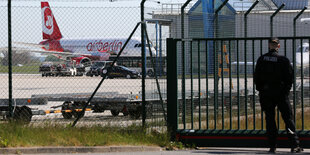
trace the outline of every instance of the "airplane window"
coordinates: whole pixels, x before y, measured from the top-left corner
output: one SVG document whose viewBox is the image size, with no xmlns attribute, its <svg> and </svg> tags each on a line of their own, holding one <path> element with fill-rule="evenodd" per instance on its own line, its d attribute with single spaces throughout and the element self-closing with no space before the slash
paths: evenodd
<svg viewBox="0 0 310 155">
<path fill-rule="evenodd" d="M 300 46 L 297 50 L 296 53 L 307 52 L 309 52 L 309 47 L 308 46 L 304 46 L 301 48 Z M 301 50 L 302 48 L 302 52 Z"/>
<path fill-rule="evenodd" d="M 299 47 L 296 51 L 296 53 L 301 53 L 301 48 Z"/>
<path fill-rule="evenodd" d="M 308 47 L 303 47 L 302 49 L 304 50 L 300 51 L 301 49 L 302 48 L 298 48 L 296 52 L 297 53 L 305 52 L 308 51 Z"/>
<path fill-rule="evenodd" d="M 309 47 L 306 47 L 304 51 L 305 52 L 309 52 Z"/>
</svg>

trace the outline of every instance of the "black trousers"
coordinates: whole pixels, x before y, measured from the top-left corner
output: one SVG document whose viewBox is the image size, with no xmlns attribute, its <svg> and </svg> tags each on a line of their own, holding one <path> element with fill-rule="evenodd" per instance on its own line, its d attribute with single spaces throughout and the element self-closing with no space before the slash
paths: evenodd
<svg viewBox="0 0 310 155">
<path fill-rule="evenodd" d="M 295 131 L 296 131 L 295 125 L 293 120 L 292 109 L 289 99 L 288 95 L 280 94 L 272 95 L 269 93 L 260 92 L 259 97 L 260 95 L 260 102 L 262 110 L 265 112 L 266 126 L 268 139 L 269 147 L 272 148 L 276 148 L 276 141 L 278 133 L 278 130 L 276 125 L 275 116 L 275 107 L 277 106 L 279 110 L 281 113 L 282 119 L 284 120 L 286 129 L 288 136 L 290 142 L 291 148 L 296 148 L 294 147 L 299 146 L 299 139 Z"/>
</svg>

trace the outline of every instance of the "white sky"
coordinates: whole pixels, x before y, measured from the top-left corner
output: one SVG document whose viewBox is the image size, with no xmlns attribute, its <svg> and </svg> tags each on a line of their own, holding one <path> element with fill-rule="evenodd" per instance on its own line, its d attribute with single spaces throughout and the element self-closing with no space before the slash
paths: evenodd
<svg viewBox="0 0 310 155">
<path fill-rule="evenodd" d="M 130 33 L 133 29 L 136 23 L 140 21 L 140 6 L 141 0 L 117 0 L 114 2 L 94 0 L 50 0 L 49 3 L 59 27 L 62 33 L 65 38 L 95 38 L 118 37 L 128 37 Z M 12 42 L 20 42 L 37 43 L 42 40 L 41 11 L 40 0 L 26 0 L 22 1 L 12 0 Z M 0 47 L 7 47 L 7 36 L 8 32 L 7 27 L 7 1 L 0 1 L 0 25 Z M 187 0 L 146 0 L 145 5 L 145 13 L 150 13 L 156 9 L 161 9 L 163 3 L 183 3 Z M 154 25 L 148 25 L 150 38 L 154 39 L 156 35 Z M 163 27 L 163 38 L 168 37 L 168 29 Z M 135 35 L 135 37 L 140 37 L 140 29 Z M 145 18 L 150 18 L 150 15 L 145 14 Z M 161 4 L 156 3 L 157 1 L 161 1 Z M 192 0 L 192 2 L 196 2 L 198 0 Z M 229 0 L 232 2 L 237 0 Z"/>
<path fill-rule="evenodd" d="M 57 0 L 49 2 L 51 8 L 60 29 L 65 38 L 95 38 L 118 37 L 128 37 L 138 21 L 140 21 L 140 0 L 134 0 L 130 1 L 126 0 L 120 0 L 115 2 L 101 1 L 91 0 L 88 2 L 85 0 L 69 1 L 61 2 Z M 37 43 L 42 40 L 41 11 L 40 1 L 27 0 L 29 1 L 12 1 L 12 42 L 24 42 Z M 4 47 L 7 46 L 7 36 L 8 32 L 7 27 L 7 1 L 0 1 L 0 21 L 0 32 L 1 36 L 0 41 L 0 47 Z M 161 4 L 158 4 L 152 0 L 151 2 L 146 2 L 145 5 L 146 6 L 145 13 L 151 13 L 153 9 L 149 8 L 161 8 Z M 167 3 L 172 2 L 172 0 L 161 0 L 162 3 Z M 140 37 L 139 31 L 135 36 Z M 150 15 L 145 15 L 146 18 L 150 18 Z M 155 36 L 154 31 L 151 35 L 149 36 Z"/>
</svg>

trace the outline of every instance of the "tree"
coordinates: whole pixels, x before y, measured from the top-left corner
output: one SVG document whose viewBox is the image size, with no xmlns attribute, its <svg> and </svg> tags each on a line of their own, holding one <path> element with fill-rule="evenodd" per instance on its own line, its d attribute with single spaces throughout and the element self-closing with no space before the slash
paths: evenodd
<svg viewBox="0 0 310 155">
<path fill-rule="evenodd" d="M 32 62 L 32 56 L 27 52 L 18 53 L 16 49 L 13 48 L 12 51 L 12 65 L 23 64 L 28 64 Z M 7 66 L 8 64 L 8 52 L 7 50 L 4 50 L 0 52 L 2 53 L 4 57 L 3 57 L 1 62 L 3 66 L 4 65 Z"/>
</svg>

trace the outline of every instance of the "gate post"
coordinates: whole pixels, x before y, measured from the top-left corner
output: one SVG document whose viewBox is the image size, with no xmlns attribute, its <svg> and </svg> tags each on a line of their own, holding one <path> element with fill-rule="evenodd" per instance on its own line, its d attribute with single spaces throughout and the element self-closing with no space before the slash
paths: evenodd
<svg viewBox="0 0 310 155">
<path fill-rule="evenodd" d="M 9 113 L 9 117 L 13 117 L 13 98 L 12 100 L 13 94 L 12 76 L 12 25 L 11 21 L 12 21 L 11 15 L 12 17 L 11 10 L 11 0 L 8 0 L 8 82 L 9 92 L 8 99 L 9 97 L 8 103 L 9 101 L 8 109 Z"/>
<path fill-rule="evenodd" d="M 170 135 L 171 142 L 176 140 L 176 131 L 178 128 L 178 87 L 177 66 L 177 57 L 176 46 L 176 42 L 173 38 L 168 38 L 167 41 L 167 61 L 166 59 L 167 65 L 167 122 L 168 132 Z"/>
</svg>

